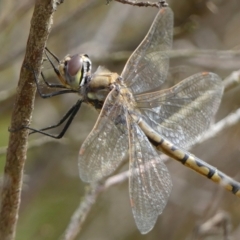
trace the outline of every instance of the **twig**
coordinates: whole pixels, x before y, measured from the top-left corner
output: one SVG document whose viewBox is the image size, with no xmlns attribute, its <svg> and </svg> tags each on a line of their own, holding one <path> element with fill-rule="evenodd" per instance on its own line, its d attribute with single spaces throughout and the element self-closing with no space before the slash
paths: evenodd
<svg viewBox="0 0 240 240">
<path fill-rule="evenodd" d="M 156 8 L 165 7 L 169 5 L 164 0 L 157 2 L 151 2 L 147 1 L 141 2 L 137 1 L 125 0 L 114 0 L 123 4 L 128 4 L 133 6 L 144 7 L 158 7 Z M 108 4 L 113 0 L 107 0 L 107 4 Z"/>
<path fill-rule="evenodd" d="M 112 186 L 123 183 L 125 181 L 129 178 L 129 172 L 127 169 L 127 171 L 120 173 L 110 177 L 105 181 L 103 189 L 105 190 L 111 187 Z"/>
<path fill-rule="evenodd" d="M 73 240 L 78 235 L 81 230 L 82 226 L 92 207 L 96 201 L 99 195 L 104 191 L 105 191 L 112 186 L 119 184 L 127 180 L 129 176 L 129 171 L 125 171 L 125 172 L 120 173 L 110 177 L 103 183 L 100 183 L 100 182 L 89 185 L 83 198 L 79 206 L 75 211 L 71 218 L 70 222 L 61 238 L 61 240 Z"/>
<path fill-rule="evenodd" d="M 45 45 L 49 34 L 52 21 L 52 16 L 57 6 L 55 1 L 44 0 L 40 1 L 36 1 L 36 3 L 31 23 L 31 27 L 28 39 L 25 58 L 21 70 L 15 102 L 12 116 L 11 125 L 11 129 L 17 129 L 22 126 L 29 124 L 33 107 L 34 98 L 36 89 L 35 86 L 32 82 L 33 77 L 31 72 L 27 70 L 24 66 L 29 64 L 39 73 Z M 14 239 L 20 201 L 23 175 L 23 170 L 26 158 L 28 131 L 24 129 L 23 130 L 10 133 L 6 162 L 4 173 L 3 186 L 1 196 L 0 223 L 0 240 L 10 240 Z"/>
<path fill-rule="evenodd" d="M 233 126 L 239 123 L 240 121 L 240 109 L 237 109 L 235 112 L 230 114 L 226 117 L 210 127 L 208 131 L 203 135 L 198 143 L 203 142 L 214 137 L 218 134 L 224 130 Z"/>
<path fill-rule="evenodd" d="M 73 240 L 77 236 L 81 229 L 83 224 L 91 209 L 93 205 L 96 201 L 99 195 L 103 190 L 102 185 L 99 183 L 94 183 L 96 184 L 89 185 L 87 189 L 84 197 L 79 206 L 76 210 L 72 216 L 71 220 L 62 237 L 61 236 L 61 240 Z"/>
<path fill-rule="evenodd" d="M 230 240 L 231 226 L 231 220 L 229 214 L 225 212 L 219 212 L 214 216 L 200 226 L 198 228 L 196 234 L 198 235 L 195 237 L 203 237 L 210 236 L 214 235 L 214 234 L 219 236 L 220 229 L 222 229 L 223 237 L 223 239 L 228 240 Z"/>
<path fill-rule="evenodd" d="M 240 81 L 240 70 L 232 72 L 227 78 L 226 77 L 223 83 L 224 84 L 225 92 L 230 90 L 236 86 L 239 85 Z"/>
</svg>

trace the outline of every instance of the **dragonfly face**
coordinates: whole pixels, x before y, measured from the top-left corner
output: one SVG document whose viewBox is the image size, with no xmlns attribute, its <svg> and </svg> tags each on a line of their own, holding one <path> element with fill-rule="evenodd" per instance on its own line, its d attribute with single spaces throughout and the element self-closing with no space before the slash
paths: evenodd
<svg viewBox="0 0 240 240">
<path fill-rule="evenodd" d="M 144 234 L 150 231 L 154 226 L 158 216 L 163 210 L 168 200 L 172 186 L 170 175 L 156 148 L 175 158 L 177 152 L 180 161 L 184 164 L 192 165 L 188 161 L 195 161 L 193 165 L 197 168 L 198 162 L 192 156 L 185 154 L 182 148 L 194 144 L 201 134 L 208 128 L 212 117 L 218 109 L 223 91 L 221 80 L 215 73 L 200 73 L 187 78 L 178 84 L 167 90 L 155 91 L 163 84 L 167 77 L 169 65 L 169 52 L 172 46 L 173 20 L 173 14 L 170 8 L 166 7 L 160 9 L 148 33 L 142 42 L 129 58 L 120 77 L 116 74 L 100 66 L 95 73 L 91 74 L 91 62 L 87 55 L 66 56 L 59 64 L 60 80 L 65 87 L 81 95 L 82 101 L 93 105 L 100 113 L 96 124 L 82 145 L 79 154 L 79 169 L 81 180 L 88 182 L 97 181 L 113 173 L 127 155 L 129 156 L 129 168 L 130 172 L 129 183 L 130 201 L 135 221 L 140 232 Z M 206 170 L 205 175 L 211 178 L 214 171 L 210 169 L 208 174 Z"/>
<path fill-rule="evenodd" d="M 72 56 L 68 55 L 61 61 L 60 60 L 59 69 L 60 76 L 59 78 L 63 85 L 71 89 L 75 89 L 77 90 L 82 86 L 83 86 L 88 82 L 91 72 L 91 68 L 92 64 L 87 54 L 77 54 Z"/>
<path fill-rule="evenodd" d="M 84 102 L 93 105 L 99 111 L 102 107 L 104 102 L 112 87 L 118 80 L 119 76 L 117 73 L 113 73 L 103 67 L 100 66 L 94 74 L 91 74 L 92 63 L 90 59 L 87 54 L 77 54 L 72 56 L 70 55 L 65 56 L 64 59 L 59 62 L 58 67 L 58 73 L 59 71 L 58 77 L 60 81 L 66 88 L 74 90 L 82 97 Z"/>
</svg>

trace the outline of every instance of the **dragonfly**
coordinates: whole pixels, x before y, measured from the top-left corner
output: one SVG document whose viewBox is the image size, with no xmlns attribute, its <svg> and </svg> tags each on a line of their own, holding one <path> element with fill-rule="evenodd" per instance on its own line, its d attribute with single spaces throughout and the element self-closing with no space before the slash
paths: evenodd
<svg viewBox="0 0 240 240">
<path fill-rule="evenodd" d="M 208 127 L 220 104 L 223 91 L 222 81 L 218 75 L 210 72 L 198 73 L 186 78 L 169 89 L 160 89 L 167 77 L 169 69 L 169 57 L 172 46 L 173 24 L 173 11 L 168 7 L 162 6 L 156 16 L 146 36 L 128 60 L 121 74 L 114 73 L 103 67 L 99 66 L 95 73 L 91 73 L 92 62 L 87 54 L 68 55 L 61 61 L 47 49 L 45 53 L 59 80 L 58 84 L 48 82 L 42 72 L 42 78 L 48 87 L 58 89 L 58 91 L 44 94 L 40 89 L 36 75 L 35 79 L 38 91 L 43 99 L 67 93 L 75 93 L 79 94 L 79 99 L 57 124 L 37 130 L 30 127 L 31 133 L 38 132 L 56 138 L 62 138 L 83 103 L 89 104 L 99 111 L 99 116 L 94 127 L 80 148 L 78 159 L 80 178 L 84 181 L 89 183 L 99 181 L 113 173 L 128 155 L 129 159 L 129 186 L 130 202 L 133 214 L 137 227 L 142 234 L 146 234 L 152 229 L 167 203 L 172 189 L 172 183 L 169 171 L 161 158 L 161 153 L 165 154 L 222 186 L 240 198 L 240 184 L 214 167 L 185 150 L 188 147 L 194 144 Z M 57 135 L 49 134 L 47 130 L 57 127 L 64 123 L 65 124 L 61 132 Z M 53 63 L 52 58 L 58 62 L 57 66 Z"/>
</svg>

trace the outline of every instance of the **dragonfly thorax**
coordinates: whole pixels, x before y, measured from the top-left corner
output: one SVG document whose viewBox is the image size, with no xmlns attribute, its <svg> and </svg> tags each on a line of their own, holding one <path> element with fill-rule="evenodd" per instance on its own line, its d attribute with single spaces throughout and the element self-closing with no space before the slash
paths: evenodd
<svg viewBox="0 0 240 240">
<path fill-rule="evenodd" d="M 97 109 L 101 109 L 104 102 L 106 98 L 110 91 L 111 91 L 112 87 L 116 82 L 119 77 L 120 76 L 116 73 L 111 72 L 107 69 L 105 67 L 99 66 L 95 73 L 93 74 L 92 75 L 86 85 L 84 85 L 81 89 L 81 95 L 83 95 L 86 102 L 90 103 L 92 105 Z"/>
<path fill-rule="evenodd" d="M 74 90 L 77 90 L 83 86 L 89 81 L 91 73 L 91 68 L 92 64 L 90 59 L 89 59 L 88 55 L 84 54 L 77 54 L 72 56 L 68 55 L 60 62 L 59 67 L 59 71 L 61 75 L 60 81 L 67 87 Z"/>
</svg>

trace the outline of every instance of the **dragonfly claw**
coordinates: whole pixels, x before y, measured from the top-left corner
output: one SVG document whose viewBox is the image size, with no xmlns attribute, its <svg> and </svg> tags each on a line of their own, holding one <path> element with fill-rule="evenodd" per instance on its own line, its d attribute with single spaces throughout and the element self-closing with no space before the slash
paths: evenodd
<svg viewBox="0 0 240 240">
<path fill-rule="evenodd" d="M 20 126 L 22 127 L 14 128 L 8 127 L 8 131 L 12 133 L 20 131 L 27 128 L 27 126 Z"/>
</svg>

